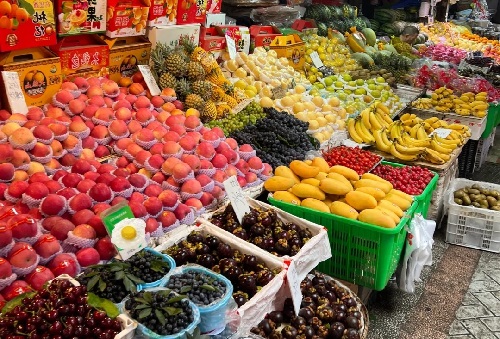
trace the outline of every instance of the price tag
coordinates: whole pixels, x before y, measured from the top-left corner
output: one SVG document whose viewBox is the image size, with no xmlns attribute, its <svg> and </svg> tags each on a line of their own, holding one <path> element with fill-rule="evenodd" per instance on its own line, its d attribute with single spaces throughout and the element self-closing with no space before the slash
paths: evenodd
<svg viewBox="0 0 500 339">
<path fill-rule="evenodd" d="M 286 94 L 286 91 L 281 87 L 283 86 L 277 86 L 279 87 L 272 88 L 272 91 L 274 99 L 279 99 L 283 98 Z"/>
<path fill-rule="evenodd" d="M 298 276 L 295 265 L 295 261 L 292 260 L 289 265 L 287 271 L 287 282 L 289 286 L 290 291 L 294 307 L 295 314 L 298 315 L 302 299 L 302 294 L 300 286 L 301 281 Z"/>
<path fill-rule="evenodd" d="M 294 89 L 296 87 L 296 83 L 295 79 L 292 78 L 292 79 L 289 85 L 289 89 Z"/>
<path fill-rule="evenodd" d="M 233 175 L 228 179 L 223 182 L 224 187 L 227 195 L 239 222 L 242 223 L 242 219 L 246 213 L 250 213 L 250 208 L 235 175 Z"/>
<path fill-rule="evenodd" d="M 237 55 L 236 43 L 235 42 L 233 38 L 226 34 L 225 36 L 226 40 L 227 49 L 230 57 L 230 59 L 235 59 Z"/>
<path fill-rule="evenodd" d="M 433 25 L 434 23 L 434 17 L 432 16 L 428 16 L 428 25 Z"/>
<path fill-rule="evenodd" d="M 432 132 L 428 135 L 431 136 L 435 134 L 441 138 L 447 138 L 451 132 L 451 129 L 441 128 L 437 128 Z"/>
<path fill-rule="evenodd" d="M 318 68 L 323 67 L 324 64 L 323 63 L 320 58 L 318 53 L 315 51 L 311 53 L 310 56 L 315 67 Z"/>
<path fill-rule="evenodd" d="M 102 212 L 101 218 L 106 229 L 110 236 L 116 224 L 125 219 L 130 218 L 134 218 L 134 215 L 131 210 L 127 203 L 120 203 Z"/>
<path fill-rule="evenodd" d="M 21 89 L 19 76 L 18 72 L 2 71 L 2 75 L 3 81 L 5 85 L 6 96 L 9 103 L 10 108 L 11 112 L 15 113 L 28 114 L 28 109 L 22 89 Z"/>
<path fill-rule="evenodd" d="M 144 80 L 146 83 L 148 87 L 150 92 L 152 96 L 160 95 L 161 91 L 153 76 L 149 65 L 138 65 L 139 70 L 143 76 Z"/>
</svg>

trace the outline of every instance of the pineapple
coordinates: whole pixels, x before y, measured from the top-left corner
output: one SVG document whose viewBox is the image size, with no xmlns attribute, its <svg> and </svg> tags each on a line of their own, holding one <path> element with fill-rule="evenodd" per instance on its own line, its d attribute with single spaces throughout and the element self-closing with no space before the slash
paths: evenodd
<svg viewBox="0 0 500 339">
<path fill-rule="evenodd" d="M 220 119 L 224 117 L 230 113 L 231 112 L 231 108 L 229 105 L 225 104 L 218 104 L 217 107 L 217 119 Z"/>
<path fill-rule="evenodd" d="M 208 100 L 212 95 L 213 84 L 207 81 L 196 81 L 192 83 L 192 92 L 201 96 L 203 99 Z"/>
<path fill-rule="evenodd" d="M 232 108 L 236 106 L 238 104 L 236 100 L 232 97 L 226 94 L 225 94 L 221 97 L 220 101 L 224 102 Z"/>
<path fill-rule="evenodd" d="M 181 100 L 185 99 L 187 95 L 191 93 L 191 89 L 190 84 L 186 79 L 181 79 L 177 81 L 177 84 L 175 90 L 177 94 L 180 99 Z"/>
<path fill-rule="evenodd" d="M 200 62 L 203 67 L 207 73 L 211 72 L 214 69 L 219 68 L 217 62 L 211 53 L 204 50 L 203 48 L 199 47 L 195 47 L 192 53 L 191 54 L 191 61 L 195 61 Z"/>
<path fill-rule="evenodd" d="M 201 117 L 204 122 L 213 120 L 217 118 L 217 108 L 214 102 L 212 101 L 206 101 L 204 106 L 201 112 Z"/>
<path fill-rule="evenodd" d="M 165 58 L 164 66 L 166 71 L 170 73 L 176 77 L 181 77 L 185 75 L 187 71 L 187 64 L 184 58 L 183 57 L 180 53 L 176 52 L 169 55 Z"/>
<path fill-rule="evenodd" d="M 213 89 L 211 99 L 215 101 L 221 101 L 223 96 L 225 94 L 224 90 L 217 86 L 214 86 Z"/>
<path fill-rule="evenodd" d="M 220 68 L 221 67 L 219 67 L 212 69 L 212 70 L 209 74 L 208 72 L 206 79 L 215 84 L 219 86 L 221 86 L 224 84 L 228 83 L 227 79 L 224 76 Z"/>
<path fill-rule="evenodd" d="M 205 71 L 199 62 L 190 61 L 187 66 L 187 78 L 191 81 L 195 81 L 203 79 L 205 76 Z"/>
<path fill-rule="evenodd" d="M 198 110 L 200 110 L 202 109 L 204 105 L 204 101 L 203 100 L 199 95 L 195 94 L 191 94 L 187 95 L 185 100 L 185 104 L 187 108 L 194 108 Z"/>
<path fill-rule="evenodd" d="M 161 89 L 170 88 L 175 89 L 177 85 L 177 81 L 175 77 L 172 74 L 165 72 L 159 77 L 159 84 Z"/>
</svg>

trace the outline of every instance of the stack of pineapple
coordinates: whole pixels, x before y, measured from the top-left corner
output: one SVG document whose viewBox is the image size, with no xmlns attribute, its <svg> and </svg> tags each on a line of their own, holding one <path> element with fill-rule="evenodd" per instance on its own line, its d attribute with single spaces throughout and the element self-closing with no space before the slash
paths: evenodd
<svg viewBox="0 0 500 339">
<path fill-rule="evenodd" d="M 189 40 L 183 40 L 177 47 L 173 48 L 160 43 L 152 50 L 151 57 L 153 70 L 157 77 L 160 88 L 172 88 L 176 92 L 178 99 L 184 102 L 186 108 L 193 108 L 199 110 L 202 121 L 209 121 L 222 118 L 231 113 L 233 108 L 240 102 L 246 98 L 245 94 L 232 86 L 231 82 L 226 79 L 212 54 L 199 47 L 194 46 Z"/>
</svg>

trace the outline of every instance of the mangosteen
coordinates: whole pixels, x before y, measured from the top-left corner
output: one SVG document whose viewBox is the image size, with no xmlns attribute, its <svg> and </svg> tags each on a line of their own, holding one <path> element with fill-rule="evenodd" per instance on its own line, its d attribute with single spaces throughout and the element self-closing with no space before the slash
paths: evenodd
<svg viewBox="0 0 500 339">
<path fill-rule="evenodd" d="M 250 232 L 253 236 L 261 236 L 265 234 L 266 233 L 266 229 L 259 223 L 256 223 L 252 225 L 249 230 Z"/>
<path fill-rule="evenodd" d="M 328 332 L 330 330 L 325 326 L 320 326 L 318 330 L 316 332 L 317 335 L 322 338 L 326 338 L 328 336 Z"/>
<path fill-rule="evenodd" d="M 316 308 L 316 304 L 315 303 L 311 297 L 304 297 L 301 302 L 300 308 L 308 307 L 314 310 Z"/>
<path fill-rule="evenodd" d="M 319 297 L 317 302 L 318 306 L 325 305 L 329 306 L 330 304 L 330 300 L 329 302 L 328 298 L 324 297 Z"/>
<path fill-rule="evenodd" d="M 343 324 L 339 322 L 334 322 L 336 323 L 331 324 L 328 334 L 328 338 L 337 339 L 341 339 L 344 333 L 345 328 L 344 324 Z"/>
<path fill-rule="evenodd" d="M 352 297 L 347 298 L 342 300 L 344 304 L 347 308 L 356 307 L 357 305 L 356 300 Z"/>
<path fill-rule="evenodd" d="M 325 290 L 324 297 L 326 297 L 330 302 L 331 303 L 332 303 L 336 301 L 337 299 L 337 297 L 333 291 L 327 290 L 326 292 Z"/>
<path fill-rule="evenodd" d="M 312 287 L 312 283 L 310 279 L 306 278 L 305 279 L 301 281 L 301 285 L 300 286 L 301 290 L 304 290 L 309 288 Z"/>
<path fill-rule="evenodd" d="M 312 238 L 312 232 L 308 229 L 304 228 L 299 230 L 299 234 L 301 238 Z"/>
<path fill-rule="evenodd" d="M 249 255 L 245 254 L 243 257 L 243 258 L 242 262 L 245 268 L 249 270 L 254 270 L 257 268 L 258 260 L 254 255 Z"/>
<path fill-rule="evenodd" d="M 232 258 L 224 258 L 219 261 L 219 266 L 222 272 L 223 272 L 230 267 L 237 266 L 237 262 Z"/>
<path fill-rule="evenodd" d="M 271 218 L 267 215 L 266 215 L 265 216 L 264 215 L 260 221 L 261 225 L 262 223 L 262 226 L 267 227 L 271 226 L 271 225 L 273 222 Z"/>
<path fill-rule="evenodd" d="M 344 304 L 340 303 L 334 303 L 336 304 L 332 305 L 336 310 L 337 311 L 341 311 L 347 313 L 347 308 Z"/>
<path fill-rule="evenodd" d="M 243 260 L 244 256 L 245 255 L 240 252 L 240 251 L 235 249 L 234 251 L 233 249 L 233 257 L 235 261 L 239 264 L 241 264 Z"/>
<path fill-rule="evenodd" d="M 349 316 L 345 319 L 345 323 L 348 328 L 360 329 L 361 325 L 359 319 L 353 316 Z"/>
<path fill-rule="evenodd" d="M 274 277 L 275 275 L 270 270 L 266 269 L 264 270 L 262 270 L 257 273 L 257 282 L 259 286 L 264 286 L 268 284 Z"/>
<path fill-rule="evenodd" d="M 238 278 L 238 285 L 240 289 L 252 296 L 257 292 L 257 284 L 256 280 L 254 276 L 249 274 L 241 274 Z"/>
<path fill-rule="evenodd" d="M 210 254 L 203 254 L 198 256 L 197 261 L 198 264 L 207 268 L 210 269 L 215 265 L 216 265 L 216 261 L 212 255 Z"/>
<path fill-rule="evenodd" d="M 203 235 L 199 232 L 193 231 L 187 236 L 186 240 L 190 242 L 191 243 L 196 244 L 202 242 L 203 242 Z"/>
<path fill-rule="evenodd" d="M 239 227 L 232 231 L 232 234 L 241 239 L 246 240 L 248 239 L 248 236 L 246 230 L 241 227 Z"/>
<path fill-rule="evenodd" d="M 345 296 L 348 296 L 349 294 L 345 289 L 338 286 L 336 286 L 335 292 L 337 295 L 339 299 L 343 300 Z"/>
<path fill-rule="evenodd" d="M 172 254 L 173 259 L 175 260 L 177 265 L 180 266 L 186 264 L 188 261 L 188 257 L 187 253 L 184 248 L 180 248 L 176 253 Z"/>
<path fill-rule="evenodd" d="M 243 218 L 242 221 L 242 226 L 247 227 L 249 227 L 257 223 L 257 219 L 255 215 L 252 213 L 246 213 Z"/>
<path fill-rule="evenodd" d="M 317 317 L 312 317 L 308 322 L 309 326 L 310 325 L 316 332 L 322 324 L 322 321 Z"/>
<path fill-rule="evenodd" d="M 203 243 L 200 243 L 196 245 L 196 253 L 199 254 L 206 254 L 210 253 L 210 247 L 207 245 Z"/>
<path fill-rule="evenodd" d="M 280 311 L 271 311 L 267 316 L 267 318 L 274 322 L 277 326 L 280 326 L 284 321 L 284 316 L 282 312 Z"/>
<path fill-rule="evenodd" d="M 248 294 L 240 291 L 237 292 L 233 294 L 233 298 L 239 307 L 240 307 L 245 304 L 248 300 L 249 298 Z"/>
<path fill-rule="evenodd" d="M 230 266 L 223 271 L 223 275 L 227 277 L 233 284 L 236 284 L 238 282 L 238 278 L 243 272 L 241 268 L 237 266 Z"/>
<path fill-rule="evenodd" d="M 284 229 L 280 227 L 277 227 L 273 229 L 273 236 L 278 236 L 282 231 L 283 233 Z"/>
<path fill-rule="evenodd" d="M 258 324 L 258 328 L 262 330 L 267 335 L 271 334 L 276 327 L 276 324 L 272 321 L 269 319 L 264 319 Z"/>
<path fill-rule="evenodd" d="M 269 339 L 283 339 L 283 337 L 281 333 L 277 332 L 273 332 L 269 337 Z"/>
<path fill-rule="evenodd" d="M 205 238 L 205 243 L 213 250 L 217 249 L 217 248 L 219 244 L 219 239 L 213 236 L 210 235 Z"/>
<path fill-rule="evenodd" d="M 329 306 L 325 305 L 321 305 L 323 306 L 319 306 L 316 313 L 323 323 L 328 323 L 334 320 L 335 314 L 334 310 Z"/>
<path fill-rule="evenodd" d="M 283 238 L 281 238 L 276 242 L 274 248 L 275 246 L 276 251 L 278 251 L 278 253 L 284 254 L 288 254 L 290 251 L 290 247 L 288 244 L 287 240 Z"/>
<path fill-rule="evenodd" d="M 290 339 L 294 339 L 297 337 L 298 333 L 297 329 L 289 325 L 286 325 L 281 331 L 283 338 Z"/>
<path fill-rule="evenodd" d="M 231 258 L 233 255 L 233 249 L 227 244 L 220 242 L 217 248 L 217 251 L 220 257 L 225 258 Z"/>
<path fill-rule="evenodd" d="M 260 248 L 264 249 L 264 238 L 260 236 L 257 236 L 252 239 L 251 240 L 250 242 L 254 244 Z"/>
<path fill-rule="evenodd" d="M 350 339 L 360 339 L 360 337 L 357 329 L 348 328 L 345 334 L 345 338 Z"/>
<path fill-rule="evenodd" d="M 224 227 L 224 223 L 221 219 L 217 218 L 212 218 L 210 221 L 212 224 L 220 228 L 223 228 Z"/>
<path fill-rule="evenodd" d="M 251 333 L 264 337 L 266 337 L 266 333 L 261 329 L 257 327 L 253 327 L 250 331 Z"/>
<path fill-rule="evenodd" d="M 291 325 L 295 327 L 296 328 L 300 328 L 301 326 L 305 326 L 307 323 L 306 319 L 299 315 L 300 316 L 292 316 L 291 319 Z"/>
<path fill-rule="evenodd" d="M 262 248 L 266 250 L 271 250 L 275 247 L 275 243 L 273 238 L 269 237 L 270 238 L 264 238 L 262 242 Z"/>
<path fill-rule="evenodd" d="M 219 265 L 216 265 L 212 267 L 211 270 L 215 272 L 216 273 L 221 274 L 221 271 Z"/>
<path fill-rule="evenodd" d="M 290 231 L 300 232 L 301 228 L 297 225 L 293 223 L 287 223 L 286 226 L 286 228 Z"/>
<path fill-rule="evenodd" d="M 357 319 L 361 319 L 362 315 L 361 312 L 357 311 L 352 311 L 354 312 L 349 312 L 348 314 L 349 316 L 353 316 L 357 318 Z"/>
<path fill-rule="evenodd" d="M 303 329 L 303 333 L 307 339 L 310 339 L 316 334 L 313 328 L 309 326 L 307 326 Z"/>
<path fill-rule="evenodd" d="M 301 239 L 297 237 L 291 237 L 288 242 L 290 246 L 298 246 L 300 250 L 303 244 Z"/>
<path fill-rule="evenodd" d="M 340 322 L 344 323 L 346 318 L 346 313 L 342 311 L 340 311 L 338 310 L 335 314 L 334 320 Z"/>
<path fill-rule="evenodd" d="M 298 315 L 304 319 L 306 320 L 306 322 L 314 316 L 314 311 L 309 307 L 304 307 L 300 309 Z"/>
<path fill-rule="evenodd" d="M 197 255 L 195 246 L 193 245 L 189 245 L 189 246 L 184 248 L 184 249 L 186 253 L 187 259 L 188 261 L 192 261 L 196 259 Z"/>
<path fill-rule="evenodd" d="M 325 286 L 326 285 L 320 284 L 316 284 L 314 285 L 319 295 L 324 296 L 327 290 Z"/>
<path fill-rule="evenodd" d="M 279 232 L 275 232 L 274 235 L 275 240 L 279 241 L 277 240 L 283 239 L 287 241 L 287 243 L 290 238 L 290 234 L 285 230 L 283 230 Z"/>
<path fill-rule="evenodd" d="M 314 287 L 315 286 L 320 284 L 325 285 L 326 283 L 326 281 L 324 277 L 319 275 L 314 275 L 316 276 L 312 279 L 312 283 Z"/>
</svg>

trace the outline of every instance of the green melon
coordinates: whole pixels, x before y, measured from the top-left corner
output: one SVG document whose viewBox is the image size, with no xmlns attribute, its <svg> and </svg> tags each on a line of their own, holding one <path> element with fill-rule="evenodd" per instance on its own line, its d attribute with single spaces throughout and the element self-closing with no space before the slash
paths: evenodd
<svg viewBox="0 0 500 339">
<path fill-rule="evenodd" d="M 362 67 L 367 68 L 368 68 L 374 65 L 374 61 L 368 54 L 364 53 L 358 53 L 360 52 L 351 54 L 351 57 L 359 63 Z"/>
<path fill-rule="evenodd" d="M 376 43 L 376 35 L 374 31 L 370 28 L 365 28 L 360 32 L 362 32 L 366 39 L 367 45 L 372 46 L 374 46 Z"/>
</svg>

